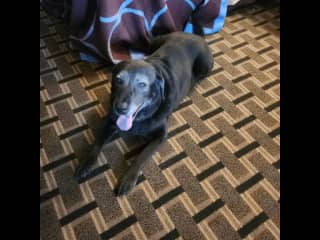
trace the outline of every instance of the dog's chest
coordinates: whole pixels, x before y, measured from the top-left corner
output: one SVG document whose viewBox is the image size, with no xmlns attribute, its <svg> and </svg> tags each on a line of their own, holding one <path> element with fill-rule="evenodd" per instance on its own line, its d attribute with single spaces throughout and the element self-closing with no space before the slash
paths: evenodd
<svg viewBox="0 0 320 240">
<path fill-rule="evenodd" d="M 150 122 L 152 121 L 142 121 L 140 122 L 134 122 L 132 127 L 130 130 L 126 131 L 122 131 L 119 133 L 126 135 L 136 135 L 146 137 L 153 135 L 153 132 L 157 130 L 161 124 L 155 124 Z"/>
</svg>

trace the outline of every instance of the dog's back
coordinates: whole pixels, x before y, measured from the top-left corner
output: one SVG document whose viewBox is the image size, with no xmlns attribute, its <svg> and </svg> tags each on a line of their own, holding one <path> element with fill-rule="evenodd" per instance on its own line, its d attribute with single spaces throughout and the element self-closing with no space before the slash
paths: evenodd
<svg viewBox="0 0 320 240">
<path fill-rule="evenodd" d="M 198 81 L 208 75 L 213 67 L 213 60 L 210 49 L 205 41 L 202 37 L 192 34 L 180 32 L 175 32 L 169 34 L 160 36 L 155 38 L 152 43 L 153 52 L 148 59 L 151 61 L 154 59 L 159 59 L 162 63 L 162 72 L 168 75 L 164 77 L 171 92 L 175 92 L 176 99 L 175 100 L 176 104 L 178 104 L 194 85 Z M 156 63 L 155 66 L 160 65 Z"/>
<path fill-rule="evenodd" d="M 212 52 L 207 44 L 203 38 L 197 35 L 180 32 L 176 32 L 165 35 L 159 36 L 154 39 L 152 43 L 153 54 L 149 57 L 158 57 L 167 58 L 168 62 L 173 67 L 179 67 L 180 64 L 183 67 L 188 66 L 192 66 L 192 77 L 193 83 L 203 78 L 210 72 L 213 67 L 213 63 Z"/>
</svg>

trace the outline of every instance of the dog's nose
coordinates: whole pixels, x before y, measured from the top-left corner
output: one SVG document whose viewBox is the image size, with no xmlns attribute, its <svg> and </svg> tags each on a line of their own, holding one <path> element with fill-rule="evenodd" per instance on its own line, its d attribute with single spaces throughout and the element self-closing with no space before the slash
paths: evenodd
<svg viewBox="0 0 320 240">
<path fill-rule="evenodd" d="M 128 108 L 128 103 L 126 102 L 122 102 L 117 104 L 117 108 L 120 113 L 126 113 L 126 112 Z"/>
<path fill-rule="evenodd" d="M 123 109 L 127 109 L 128 107 L 128 103 L 127 102 L 123 102 L 119 104 L 119 108 Z"/>
</svg>

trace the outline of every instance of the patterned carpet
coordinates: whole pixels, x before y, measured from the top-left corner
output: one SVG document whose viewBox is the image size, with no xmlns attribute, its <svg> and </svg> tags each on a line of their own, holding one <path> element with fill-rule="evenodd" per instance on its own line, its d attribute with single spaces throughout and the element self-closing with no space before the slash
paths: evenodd
<svg viewBox="0 0 320 240">
<path fill-rule="evenodd" d="M 40 9 L 40 234 L 42 240 L 63 239 L 188 239 L 279 239 L 280 231 L 280 107 L 279 24 L 280 20 L 279 5 L 267 7 L 256 5 L 236 11 L 228 17 L 222 32 L 206 38 L 212 50 L 216 65 L 210 76 L 202 81 L 184 101 L 170 119 L 169 138 L 145 168 L 134 191 L 124 198 L 116 198 L 112 192 L 128 163 L 139 151 L 140 141 L 129 139 L 118 139 L 105 147 L 91 176 L 78 184 L 72 177 L 75 167 L 94 139 L 94 133 L 102 118 L 108 111 L 106 107 L 110 93 L 110 68 L 100 65 L 81 62 L 77 54 L 68 50 L 67 28 L 57 20 L 50 18 Z"/>
</svg>

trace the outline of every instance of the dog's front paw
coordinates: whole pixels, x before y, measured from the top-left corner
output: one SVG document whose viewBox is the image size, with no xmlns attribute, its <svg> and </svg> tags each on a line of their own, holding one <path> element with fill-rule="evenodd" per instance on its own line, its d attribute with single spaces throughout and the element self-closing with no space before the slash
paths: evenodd
<svg viewBox="0 0 320 240">
<path fill-rule="evenodd" d="M 129 170 L 129 171 L 125 173 L 125 174 L 122 178 L 119 185 L 118 186 L 116 190 L 116 195 L 119 196 L 127 195 L 134 187 L 136 185 L 138 177 L 138 174 L 134 172 Z"/>
<path fill-rule="evenodd" d="M 78 179 L 78 180 L 81 179 L 85 178 L 86 177 L 91 173 L 91 168 L 90 170 L 89 166 L 79 166 L 76 170 L 74 174 L 74 177 Z"/>
<path fill-rule="evenodd" d="M 96 158 L 96 156 L 94 155 L 89 155 L 87 161 L 80 163 L 80 164 L 77 168 L 73 176 L 79 180 L 80 179 L 86 178 L 92 171 L 92 166 Z"/>
</svg>

